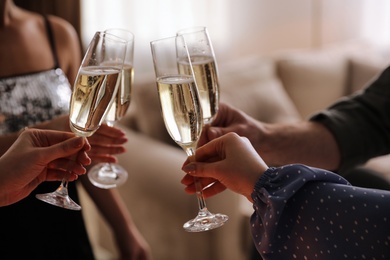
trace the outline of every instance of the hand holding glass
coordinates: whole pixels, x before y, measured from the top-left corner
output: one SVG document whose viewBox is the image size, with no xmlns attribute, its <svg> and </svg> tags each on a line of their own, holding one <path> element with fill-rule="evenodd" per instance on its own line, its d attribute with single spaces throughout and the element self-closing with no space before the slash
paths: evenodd
<svg viewBox="0 0 390 260">
<path fill-rule="evenodd" d="M 182 36 L 177 36 L 151 42 L 151 48 L 154 65 L 158 93 L 160 101 L 161 109 L 165 125 L 171 137 L 178 145 L 182 147 L 190 158 L 194 156 L 198 141 L 202 130 L 203 124 L 202 109 L 189 55 Z M 199 209 L 198 215 L 193 219 L 185 223 L 183 227 L 186 231 L 193 232 L 207 231 L 221 226 L 227 221 L 228 217 L 222 214 L 213 214 L 208 211 L 202 192 L 202 188 L 199 181 L 195 179 Z M 179 69 L 183 64 L 189 68 L 185 70 Z"/>
<path fill-rule="evenodd" d="M 122 29 L 107 29 L 105 32 L 116 36 L 126 41 L 126 53 L 123 68 L 121 72 L 120 83 L 114 102 L 112 104 L 110 109 L 105 118 L 105 122 L 110 126 L 114 126 L 114 123 L 122 118 L 126 113 L 130 105 L 132 85 L 133 85 L 134 72 L 133 68 L 134 40 L 134 35 L 129 31 Z M 89 170 L 88 177 L 92 184 L 100 188 L 108 189 L 117 187 L 125 183 L 128 177 L 128 173 L 123 167 L 118 164 L 108 163 L 98 163 Z"/>
<path fill-rule="evenodd" d="M 89 137 L 99 128 L 111 105 L 116 95 L 118 87 L 120 75 L 123 65 L 126 48 L 125 42 L 119 38 L 102 32 L 97 32 L 94 36 L 87 50 L 80 67 L 73 88 L 70 104 L 70 128 L 76 135 L 84 137 Z M 67 188 L 68 184 L 67 178 L 65 176 L 59 188 L 54 192 L 43 194 L 37 194 L 36 197 L 41 200 L 50 204 L 72 210 L 79 210 L 82 208 L 69 197 Z"/>
</svg>

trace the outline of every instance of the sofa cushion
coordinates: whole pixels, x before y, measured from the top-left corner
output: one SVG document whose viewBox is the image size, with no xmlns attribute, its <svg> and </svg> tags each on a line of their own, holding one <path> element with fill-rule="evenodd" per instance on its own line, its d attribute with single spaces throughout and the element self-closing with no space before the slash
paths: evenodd
<svg viewBox="0 0 390 260">
<path fill-rule="evenodd" d="M 330 50 L 312 50 L 290 51 L 281 55 L 276 58 L 277 62 L 277 72 L 287 92 L 292 99 L 302 117 L 307 118 L 314 113 L 329 106 L 342 96 L 347 94 L 348 76 L 348 60 L 345 56 L 342 51 L 329 49 Z"/>
<path fill-rule="evenodd" d="M 220 100 L 240 109 L 257 119 L 266 122 L 279 122 L 296 121 L 301 119 L 291 100 L 283 88 L 280 81 L 276 77 L 274 64 L 271 60 L 260 58 L 251 58 L 224 64 L 219 66 Z M 154 81 L 154 76 L 149 75 L 135 82 L 133 91 L 132 108 L 129 113 L 129 120 L 127 125 L 154 138 L 158 139 L 164 142 L 174 144 L 165 128 L 160 109 L 156 84 Z"/>
<path fill-rule="evenodd" d="M 129 117 L 130 119 L 126 125 L 136 130 L 156 139 L 169 144 L 176 145 L 174 141 L 171 138 L 165 127 L 161 112 L 156 83 L 155 82 L 155 75 L 143 75 L 134 83 L 133 94 L 133 99 L 132 103 L 133 109 L 129 113 Z"/>
<path fill-rule="evenodd" d="M 279 79 L 276 77 L 275 66 L 273 61 L 269 59 L 260 57 L 254 57 L 250 58 L 246 58 L 219 66 L 219 79 L 221 96 L 220 100 L 236 107 L 253 117 L 261 121 L 270 123 L 279 122 L 289 122 L 301 120 L 300 116 L 292 101 L 284 89 Z"/>
<path fill-rule="evenodd" d="M 384 55 L 384 53 L 376 52 L 372 51 L 369 53 L 361 54 L 363 53 L 358 53 L 351 55 L 350 60 L 350 73 L 349 78 L 350 86 L 350 92 L 352 93 L 360 90 L 364 88 L 377 76 L 389 65 L 389 55 Z"/>
</svg>

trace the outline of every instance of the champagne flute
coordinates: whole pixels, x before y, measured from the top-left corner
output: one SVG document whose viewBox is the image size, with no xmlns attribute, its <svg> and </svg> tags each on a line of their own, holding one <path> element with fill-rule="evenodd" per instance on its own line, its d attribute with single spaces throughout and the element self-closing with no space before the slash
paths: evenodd
<svg viewBox="0 0 390 260">
<path fill-rule="evenodd" d="M 134 49 L 134 35 L 130 32 L 126 30 L 117 28 L 105 30 L 105 32 L 121 38 L 126 42 L 126 53 L 123 68 L 121 74 L 121 80 L 116 97 L 110 109 L 105 118 L 105 122 L 110 126 L 114 126 L 115 122 L 121 119 L 126 113 L 130 105 L 131 93 L 134 77 L 133 63 Z M 118 164 L 110 163 L 99 163 L 92 167 L 91 168 L 88 173 L 88 177 L 92 184 L 100 188 L 108 189 L 117 187 L 125 183 L 128 177 L 127 170 Z"/>
<path fill-rule="evenodd" d="M 183 36 L 188 49 L 196 82 L 198 88 L 203 114 L 203 119 L 206 126 L 212 123 L 218 111 L 219 99 L 219 91 L 218 74 L 215 56 L 211 40 L 207 28 L 202 26 L 198 26 L 179 30 L 176 35 L 181 35 Z M 182 63 L 180 68 L 186 70 L 190 69 L 188 64 Z"/>
<path fill-rule="evenodd" d="M 70 113 L 69 118 L 71 130 L 78 136 L 87 137 L 91 136 L 100 126 L 106 114 L 116 95 L 120 80 L 120 73 L 123 67 L 123 63 L 126 47 L 125 42 L 119 38 L 103 32 L 96 32 L 87 50 L 80 67 L 74 85 L 70 102 Z M 69 197 L 67 188 L 68 184 L 67 176 L 65 176 L 60 185 L 54 192 L 43 194 L 37 194 L 36 198 L 53 205 L 73 210 L 81 210 L 81 206 L 76 203 Z"/>
<path fill-rule="evenodd" d="M 190 159 L 194 158 L 196 148 L 203 126 L 202 109 L 200 103 L 199 96 L 189 57 L 188 51 L 184 43 L 184 39 L 181 35 L 151 42 L 151 48 L 158 92 L 163 119 L 166 127 L 171 137 L 187 154 Z M 200 182 L 195 178 L 196 191 L 199 209 L 198 214 L 195 218 L 185 223 L 183 227 L 186 231 L 193 232 L 207 231 L 221 226 L 227 221 L 228 217 L 222 214 L 213 214 L 208 211 Z M 189 64 L 189 70 L 179 70 L 179 64 L 183 62 Z"/>
</svg>

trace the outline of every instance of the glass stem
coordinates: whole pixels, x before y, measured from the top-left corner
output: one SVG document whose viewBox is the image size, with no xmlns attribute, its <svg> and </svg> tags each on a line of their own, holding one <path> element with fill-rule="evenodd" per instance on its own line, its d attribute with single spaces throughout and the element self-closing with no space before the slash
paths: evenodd
<svg viewBox="0 0 390 260">
<path fill-rule="evenodd" d="M 103 171 L 103 173 L 101 173 L 102 177 L 108 177 L 113 179 L 117 179 L 118 178 L 118 174 L 114 171 L 112 163 L 104 163 L 108 166 L 109 170 L 110 171 Z M 99 173 L 100 175 L 100 172 Z"/>
<path fill-rule="evenodd" d="M 202 212 L 206 210 L 207 210 L 206 204 L 205 200 L 203 196 L 203 192 L 202 189 L 203 189 L 198 178 L 196 177 L 194 177 L 194 180 L 196 189 L 196 193 L 198 201 L 199 210 Z"/>
<path fill-rule="evenodd" d="M 205 216 L 207 213 L 207 208 L 205 200 L 203 194 L 203 188 L 199 180 L 199 178 L 195 177 L 194 176 L 194 181 L 198 203 L 199 211 L 199 215 L 203 214 L 203 212 Z M 193 161 L 194 159 L 195 151 L 193 148 L 192 148 L 185 149 L 190 161 Z"/>
<path fill-rule="evenodd" d="M 67 174 L 66 173 L 62 180 L 60 185 L 57 189 L 56 192 L 59 194 L 63 196 L 68 196 L 68 181 L 69 175 Z M 76 160 L 77 155 L 75 155 L 74 154 L 73 159 Z"/>
<path fill-rule="evenodd" d="M 66 177 L 64 177 L 61 182 L 61 185 L 57 188 L 56 192 L 60 194 L 60 195 L 67 196 L 68 194 L 68 181 Z"/>
<path fill-rule="evenodd" d="M 108 126 L 113 127 L 115 126 L 115 121 L 109 120 L 107 120 L 105 121 Z M 110 163 L 105 163 L 108 164 L 109 168 L 111 172 L 115 172 L 114 171 L 112 167 L 112 164 Z"/>
</svg>

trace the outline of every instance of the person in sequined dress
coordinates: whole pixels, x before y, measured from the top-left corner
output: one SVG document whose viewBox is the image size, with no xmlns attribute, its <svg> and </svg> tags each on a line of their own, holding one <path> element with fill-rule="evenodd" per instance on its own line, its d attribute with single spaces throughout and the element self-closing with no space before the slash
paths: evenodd
<svg viewBox="0 0 390 260">
<path fill-rule="evenodd" d="M 0 156 L 4 153 L 16 139 L 20 130 L 27 126 L 36 128 L 69 131 L 68 110 L 71 91 L 70 82 L 74 82 L 81 59 L 81 52 L 78 37 L 73 27 L 63 19 L 53 16 L 42 16 L 16 6 L 12 0 L 0 0 L 0 147 Z M 42 202 L 35 198 L 35 194 L 50 192 L 58 187 L 58 182 L 43 182 L 26 198 L 10 206 L 0 208 L 0 229 L 2 229 L 0 258 L 5 259 L 95 259 L 81 212 L 65 210 Z M 149 247 L 133 222 L 129 213 L 116 190 L 105 190 L 94 187 L 85 176 L 81 176 L 78 181 L 70 183 L 69 188 L 70 197 L 80 204 L 76 183 L 81 183 L 111 227 L 121 258 L 126 259 L 150 259 Z M 92 148 L 88 154 L 93 162 L 116 162 L 115 154 L 125 152 L 122 144 L 128 141 L 121 130 L 103 125 L 92 137 L 88 138 Z"/>
</svg>

